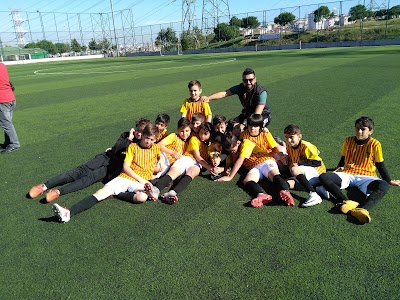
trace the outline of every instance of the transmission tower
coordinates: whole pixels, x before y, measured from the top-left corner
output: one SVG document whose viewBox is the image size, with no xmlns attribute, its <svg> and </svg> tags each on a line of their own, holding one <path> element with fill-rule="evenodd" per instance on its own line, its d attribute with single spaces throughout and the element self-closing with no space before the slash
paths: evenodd
<svg viewBox="0 0 400 300">
<path fill-rule="evenodd" d="M 383 9 L 387 9 L 387 4 L 385 0 L 380 1 L 378 2 L 374 0 L 369 0 L 367 4 L 365 0 L 364 1 L 364 6 L 371 11 L 375 12 Z"/>
<path fill-rule="evenodd" d="M 195 27 L 194 23 L 195 19 L 195 4 L 196 0 L 182 0 L 182 32 L 186 31 L 190 31 Z"/>
<path fill-rule="evenodd" d="M 21 18 L 21 17 L 18 10 L 13 10 L 11 13 L 13 21 L 15 31 L 17 42 L 18 47 L 24 47 L 26 44 L 25 35 L 27 32 L 27 31 L 23 29 L 22 25 L 25 20 L 26 22 L 26 19 Z"/>
<path fill-rule="evenodd" d="M 230 16 L 229 5 L 228 0 L 203 0 L 202 19 L 202 31 L 207 32 L 213 31 L 214 28 L 221 22 L 221 18 L 226 18 L 230 21 Z"/>
</svg>

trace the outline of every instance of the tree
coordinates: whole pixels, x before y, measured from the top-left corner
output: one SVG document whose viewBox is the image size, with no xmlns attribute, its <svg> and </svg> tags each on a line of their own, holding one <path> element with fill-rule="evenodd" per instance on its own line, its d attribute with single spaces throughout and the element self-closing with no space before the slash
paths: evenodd
<svg viewBox="0 0 400 300">
<path fill-rule="evenodd" d="M 257 17 L 253 16 L 248 16 L 250 17 L 243 18 L 242 21 L 242 27 L 244 28 L 251 29 L 253 35 L 253 29 L 255 29 L 259 27 L 260 26 L 260 22 L 258 21 Z"/>
<path fill-rule="evenodd" d="M 292 23 L 295 19 L 296 18 L 292 13 L 286 12 L 284 12 L 278 15 L 278 16 L 274 18 L 274 23 L 282 26 L 286 26 L 288 24 Z"/>
<path fill-rule="evenodd" d="M 97 47 L 96 50 L 107 50 L 111 48 L 111 44 L 105 37 L 104 39 L 97 43 Z"/>
<path fill-rule="evenodd" d="M 236 38 L 240 36 L 240 32 L 238 27 L 236 26 L 231 26 L 225 23 L 219 23 L 215 29 L 214 27 L 215 39 L 218 41 L 225 41 L 230 40 Z"/>
<path fill-rule="evenodd" d="M 231 26 L 243 27 L 242 24 L 242 20 L 244 19 L 240 19 L 235 16 L 234 16 L 230 19 L 229 24 Z"/>
<path fill-rule="evenodd" d="M 65 53 L 69 52 L 71 48 L 69 44 L 65 43 L 56 43 L 55 46 L 57 48 L 57 52 L 60 53 Z"/>
<path fill-rule="evenodd" d="M 396 17 L 400 15 L 400 5 L 395 5 L 397 6 L 394 6 L 390 8 L 388 13 L 389 17 L 392 17 L 390 18 Z"/>
<path fill-rule="evenodd" d="M 353 20 L 362 20 L 368 16 L 368 11 L 366 7 L 364 5 L 358 4 L 358 5 L 351 7 L 349 11 L 349 14 Z"/>
<path fill-rule="evenodd" d="M 94 41 L 93 37 L 90 42 L 88 44 L 90 50 L 98 50 L 98 45 L 96 41 L 95 39 Z"/>
<path fill-rule="evenodd" d="M 314 14 L 314 22 L 319 22 L 324 18 L 329 18 L 331 15 L 331 13 L 328 7 L 326 6 L 320 6 L 318 9 L 313 12 Z"/>
<path fill-rule="evenodd" d="M 195 49 L 199 48 L 205 45 L 206 43 L 206 38 L 198 27 L 194 27 L 193 30 L 189 31 L 185 31 L 181 34 L 180 39 L 182 50 Z"/>
<path fill-rule="evenodd" d="M 81 46 L 75 38 L 71 40 L 71 50 L 75 52 L 81 52 L 82 49 Z"/>
<path fill-rule="evenodd" d="M 176 33 L 172 28 L 168 27 L 167 29 L 162 29 L 158 34 L 156 38 L 155 44 L 164 48 L 165 51 L 169 51 L 174 50 L 179 39 L 176 37 Z"/>
</svg>

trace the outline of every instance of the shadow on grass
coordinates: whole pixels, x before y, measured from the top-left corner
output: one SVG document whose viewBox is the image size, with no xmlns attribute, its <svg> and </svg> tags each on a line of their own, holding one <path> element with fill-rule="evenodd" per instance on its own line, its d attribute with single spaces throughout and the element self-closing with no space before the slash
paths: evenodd
<svg viewBox="0 0 400 300">
<path fill-rule="evenodd" d="M 59 223 L 59 220 L 57 216 L 50 216 L 52 217 L 41 218 L 37 219 L 40 221 L 47 222 L 54 222 Z"/>
</svg>

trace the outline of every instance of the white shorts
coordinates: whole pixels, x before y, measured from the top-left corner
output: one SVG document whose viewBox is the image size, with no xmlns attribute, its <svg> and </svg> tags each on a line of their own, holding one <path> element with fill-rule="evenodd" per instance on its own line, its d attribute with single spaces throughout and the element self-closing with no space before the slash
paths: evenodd
<svg viewBox="0 0 400 300">
<path fill-rule="evenodd" d="M 341 189 L 345 189 L 348 187 L 356 187 L 366 195 L 368 196 L 370 193 L 367 188 L 369 184 L 373 181 L 377 180 L 381 180 L 380 178 L 372 176 L 359 175 L 355 175 L 342 172 L 333 172 L 336 174 L 340 177 L 342 181 L 341 184 Z"/>
<path fill-rule="evenodd" d="M 179 174 L 182 175 L 191 167 L 194 166 L 200 167 L 198 168 L 201 169 L 201 165 L 190 157 L 188 156 L 182 156 L 182 157 L 175 161 L 173 165 L 171 167 L 177 168 L 179 170 Z"/>
<path fill-rule="evenodd" d="M 313 167 L 309 166 L 299 166 L 306 178 L 312 186 L 318 185 L 319 183 L 319 175 L 320 175 L 317 170 Z M 295 179 L 297 178 L 293 177 L 288 178 L 290 179 L 297 180 Z"/>
<path fill-rule="evenodd" d="M 120 193 L 129 191 L 130 192 L 134 192 L 137 190 L 144 190 L 144 185 L 136 181 L 121 177 L 117 177 L 112 180 L 104 185 L 111 189 L 113 194 L 111 195 L 117 195 Z"/>
<path fill-rule="evenodd" d="M 249 174 L 257 175 L 258 173 L 259 180 L 262 180 L 264 178 L 268 178 L 268 174 L 271 170 L 278 169 L 279 169 L 277 164 L 275 160 L 267 160 L 262 163 L 251 169 L 248 173 Z"/>
<path fill-rule="evenodd" d="M 163 152 L 161 153 L 161 157 L 160 159 L 163 165 L 163 169 L 159 172 L 157 173 L 156 178 L 160 178 L 161 177 L 167 173 L 170 167 L 170 163 L 165 153 Z"/>
</svg>

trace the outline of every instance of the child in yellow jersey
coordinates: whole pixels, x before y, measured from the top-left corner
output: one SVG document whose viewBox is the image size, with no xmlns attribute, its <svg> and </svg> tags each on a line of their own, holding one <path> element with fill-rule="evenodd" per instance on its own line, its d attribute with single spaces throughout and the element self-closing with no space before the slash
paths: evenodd
<svg viewBox="0 0 400 300">
<path fill-rule="evenodd" d="M 291 124 L 284 128 L 284 134 L 288 145 L 287 150 L 289 161 L 289 169 L 291 174 L 294 178 L 305 190 L 309 195 L 305 202 L 300 206 L 305 207 L 310 207 L 321 203 L 322 201 L 321 197 L 317 194 L 313 186 L 319 184 L 319 175 L 326 172 L 325 166 L 319 154 L 319 151 L 316 146 L 302 139 L 302 136 L 299 125 Z"/>
<path fill-rule="evenodd" d="M 180 111 L 181 113 L 181 117 L 185 117 L 190 120 L 192 120 L 192 115 L 197 112 L 201 113 L 204 117 L 206 122 L 212 122 L 212 116 L 211 109 L 209 103 L 200 101 L 201 93 L 202 92 L 201 83 L 197 80 L 193 80 L 188 83 L 188 87 L 190 96 L 190 98 L 185 99 Z"/>
<path fill-rule="evenodd" d="M 204 116 L 200 113 L 195 113 L 192 115 L 191 124 L 191 136 L 199 136 L 200 125 L 205 122 L 205 120 Z"/>
<path fill-rule="evenodd" d="M 157 138 L 157 143 L 167 136 L 168 134 L 167 127 L 169 123 L 170 119 L 169 115 L 164 113 L 159 113 L 156 118 L 155 122 L 155 126 L 158 128 L 160 133 L 158 137 Z"/>
<path fill-rule="evenodd" d="M 135 203 L 141 203 L 149 199 L 155 200 L 153 195 L 160 192 L 149 182 L 152 176 L 154 168 L 161 155 L 160 148 L 155 142 L 159 133 L 158 128 L 152 125 L 147 125 L 143 131 L 142 138 L 138 143 L 133 143 L 129 145 L 123 166 L 123 172 L 117 177 L 110 181 L 101 189 L 97 191 L 92 195 L 85 198 L 71 207 L 71 209 L 64 208 L 57 204 L 53 204 L 53 211 L 62 223 L 68 222 L 70 217 L 90 208 L 100 201 L 105 199 L 112 195 L 117 195 L 126 191 L 135 192 L 132 201 Z"/>
<path fill-rule="evenodd" d="M 169 135 L 161 141 L 160 140 L 159 144 L 162 154 L 162 159 L 160 160 L 161 166 L 161 171 L 157 174 L 156 178 L 160 178 L 162 176 L 168 171 L 170 166 L 185 153 L 189 143 L 190 136 L 191 130 L 190 125 L 190 121 L 186 118 L 181 118 L 178 122 L 178 128 L 177 133 L 173 133 Z"/>
<path fill-rule="evenodd" d="M 253 207 L 260 207 L 272 201 L 272 196 L 264 192 L 258 182 L 264 178 L 268 178 L 279 191 L 279 197 L 289 206 L 294 206 L 294 201 L 289 191 L 288 192 L 289 187 L 286 181 L 281 177 L 278 166 L 274 158 L 274 151 L 284 156 L 281 146 L 277 144 L 271 134 L 268 135 L 266 141 L 268 150 L 262 149 L 254 142 L 248 139 L 238 140 L 236 136 L 229 132 L 226 133 L 222 142 L 223 147 L 233 155 L 237 157 L 235 162 L 229 175 L 220 178 L 216 181 L 231 181 L 242 165 L 248 170 L 250 170 L 247 174 L 243 182 L 246 187 L 254 197 L 250 202 Z M 261 131 L 262 122 L 259 127 Z"/>
<path fill-rule="evenodd" d="M 170 190 L 162 195 L 162 200 L 169 204 L 175 204 L 178 200 L 177 194 L 183 191 L 200 172 L 202 167 L 208 170 L 211 174 L 215 174 L 214 167 L 210 165 L 207 161 L 210 144 L 209 140 L 212 132 L 212 123 L 204 123 L 200 126 L 199 137 L 193 136 L 191 138 L 187 150 L 182 157 L 175 161 L 175 162 L 165 176 L 161 177 L 155 186 L 160 190 L 164 189 L 180 176 L 182 176 L 176 184 L 175 182 Z"/>
<path fill-rule="evenodd" d="M 344 142 L 342 148 L 342 156 L 338 166 L 341 170 L 330 173 L 325 173 L 320 175 L 320 181 L 323 185 L 323 189 L 318 192 L 322 193 L 326 198 L 330 197 L 329 193 L 335 198 L 337 202 L 341 202 L 341 210 L 345 215 L 349 212 L 363 224 L 371 222 L 369 211 L 372 207 L 378 203 L 389 190 L 390 185 L 396 186 L 400 186 L 400 180 L 392 180 L 385 166 L 383 156 L 381 143 L 372 137 L 374 123 L 372 119 L 368 117 L 361 117 L 355 121 L 355 136 L 347 137 Z M 355 187 L 362 191 L 366 196 L 366 200 L 362 205 L 357 201 L 347 200 L 347 198 L 340 190 L 349 187 Z M 378 169 L 382 179 L 376 177 L 376 169 Z"/>
<path fill-rule="evenodd" d="M 225 116 L 221 115 L 218 115 L 214 117 L 212 122 L 214 127 L 214 131 L 217 132 L 225 133 L 227 129 L 227 126 L 228 124 Z"/>
</svg>

